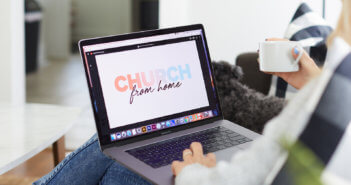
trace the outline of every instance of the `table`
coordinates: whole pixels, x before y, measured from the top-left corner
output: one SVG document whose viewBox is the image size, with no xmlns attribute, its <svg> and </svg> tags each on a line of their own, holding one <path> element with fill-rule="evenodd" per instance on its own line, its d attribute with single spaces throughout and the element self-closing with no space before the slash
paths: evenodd
<svg viewBox="0 0 351 185">
<path fill-rule="evenodd" d="M 69 130 L 80 113 L 80 109 L 71 107 L 65 107 L 52 105 L 38 104 L 27 104 L 20 106 L 12 106 L 8 104 L 0 104 L 0 175 L 10 170 L 24 162 L 53 144 L 53 149 L 55 165 L 59 163 L 65 156 L 64 139 L 64 134 Z"/>
</svg>

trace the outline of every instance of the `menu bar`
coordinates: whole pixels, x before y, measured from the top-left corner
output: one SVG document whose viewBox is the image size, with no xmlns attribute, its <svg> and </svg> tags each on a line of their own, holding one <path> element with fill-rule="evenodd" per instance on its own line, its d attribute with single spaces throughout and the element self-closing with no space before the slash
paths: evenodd
<svg viewBox="0 0 351 185">
<path fill-rule="evenodd" d="M 180 32 L 168 34 L 153 36 L 127 40 L 111 42 L 108 43 L 98 44 L 86 46 L 83 47 L 84 52 L 88 52 L 106 49 L 133 45 L 137 44 L 141 44 L 145 43 L 158 41 L 163 40 L 179 38 L 184 37 L 199 35 L 201 35 L 201 30 L 192 30 L 194 31 L 190 31 Z"/>
</svg>

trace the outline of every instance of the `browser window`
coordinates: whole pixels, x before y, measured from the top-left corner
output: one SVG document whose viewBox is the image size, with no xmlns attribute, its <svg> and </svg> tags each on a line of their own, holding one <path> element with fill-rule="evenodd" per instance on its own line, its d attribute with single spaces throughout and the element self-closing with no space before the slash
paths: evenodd
<svg viewBox="0 0 351 185">
<path fill-rule="evenodd" d="M 120 140 L 168 128 L 191 123 L 218 115 L 218 107 L 208 58 L 201 30 L 195 30 L 127 40 L 84 46 L 83 51 L 85 55 L 88 74 L 91 87 L 95 86 L 92 93 L 93 99 L 100 100 L 94 102 L 95 111 L 102 124 L 102 132 L 109 136 L 111 141 Z"/>
<path fill-rule="evenodd" d="M 107 112 L 109 119 L 110 128 L 115 128 L 129 124 L 186 111 L 208 106 L 209 104 L 195 41 L 189 41 L 125 51 L 106 54 L 96 56 L 96 63 L 97 65 Z"/>
</svg>

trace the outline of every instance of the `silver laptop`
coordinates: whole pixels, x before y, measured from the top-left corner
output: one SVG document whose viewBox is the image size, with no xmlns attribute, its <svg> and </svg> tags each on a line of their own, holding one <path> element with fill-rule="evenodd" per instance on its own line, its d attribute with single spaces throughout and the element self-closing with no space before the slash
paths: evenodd
<svg viewBox="0 0 351 185">
<path fill-rule="evenodd" d="M 201 142 L 205 153 L 214 152 L 218 161 L 224 160 L 228 161 L 234 153 L 247 147 L 259 135 L 236 124 L 223 119 L 221 108 L 213 74 L 212 67 L 203 25 L 191 25 L 189 26 L 179 27 L 82 40 L 79 44 L 85 70 L 101 149 L 103 153 L 154 184 L 174 184 L 174 179 L 171 169 L 171 163 L 175 160 L 182 160 L 182 151 L 190 146 L 193 141 Z"/>
</svg>

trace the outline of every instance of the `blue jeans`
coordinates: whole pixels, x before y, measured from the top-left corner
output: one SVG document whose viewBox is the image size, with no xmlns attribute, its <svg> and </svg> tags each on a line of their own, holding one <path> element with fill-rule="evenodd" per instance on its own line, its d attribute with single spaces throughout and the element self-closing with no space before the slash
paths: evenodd
<svg viewBox="0 0 351 185">
<path fill-rule="evenodd" d="M 119 184 L 123 185 L 134 184 L 141 184 L 139 185 L 147 184 L 147 185 L 151 184 L 138 175 L 130 171 L 116 162 L 111 159 L 107 157 L 101 152 L 97 138 L 96 133 L 92 138 L 88 140 L 85 144 L 75 151 L 69 155 L 48 174 L 40 179 L 33 183 L 33 185 L 78 185 L 82 184 L 87 185 L 98 185 Z"/>
</svg>

